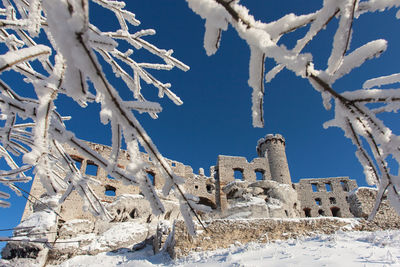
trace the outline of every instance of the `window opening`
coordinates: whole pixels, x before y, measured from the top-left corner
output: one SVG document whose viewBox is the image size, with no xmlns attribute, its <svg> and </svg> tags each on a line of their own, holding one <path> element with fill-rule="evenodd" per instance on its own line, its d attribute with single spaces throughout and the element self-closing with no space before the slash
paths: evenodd
<svg viewBox="0 0 400 267">
<path fill-rule="evenodd" d="M 257 181 L 264 180 L 264 176 L 265 172 L 264 170 L 255 170 L 256 175 L 256 179 Z"/>
<path fill-rule="evenodd" d="M 116 196 L 116 188 L 112 186 L 108 185 L 106 185 L 105 190 L 105 195 L 108 196 Z"/>
<path fill-rule="evenodd" d="M 129 215 L 132 219 L 137 218 L 139 217 L 138 212 L 136 208 L 134 208 L 129 214 Z"/>
<path fill-rule="evenodd" d="M 240 180 L 244 180 L 243 173 L 243 169 L 234 169 L 234 178 Z"/>
<path fill-rule="evenodd" d="M 197 190 L 198 189 L 198 185 L 195 185 L 195 189 Z"/>
<path fill-rule="evenodd" d="M 155 174 L 152 172 L 146 172 L 147 174 L 147 176 L 153 185 L 155 185 Z"/>
<path fill-rule="evenodd" d="M 82 165 L 83 159 L 79 157 L 75 156 L 71 156 L 72 160 L 74 161 L 75 165 L 76 166 L 78 170 L 80 170 Z"/>
<path fill-rule="evenodd" d="M 333 218 L 334 217 L 341 217 L 341 215 L 340 208 L 336 207 L 332 207 L 331 210 Z"/>
<path fill-rule="evenodd" d="M 336 199 L 334 197 L 331 197 L 329 198 L 330 204 L 336 204 Z"/>
<path fill-rule="evenodd" d="M 342 187 L 343 191 L 344 191 L 348 192 L 349 190 L 348 186 L 347 181 L 341 181 L 340 183 Z"/>
<path fill-rule="evenodd" d="M 313 193 L 314 192 L 318 192 L 318 184 L 317 183 L 313 183 L 311 184 L 312 188 Z"/>
<path fill-rule="evenodd" d="M 88 161 L 87 160 L 86 171 L 85 169 L 85 174 L 95 176 L 97 176 L 98 168 L 98 167 L 94 162 Z"/>
<path fill-rule="evenodd" d="M 212 186 L 209 184 L 207 184 L 206 187 L 207 192 L 211 194 L 212 192 Z"/>
<path fill-rule="evenodd" d="M 306 217 L 311 217 L 311 209 L 309 208 L 305 208 L 303 209 L 305 216 Z"/>
<path fill-rule="evenodd" d="M 332 188 L 331 183 L 325 183 L 325 187 L 327 192 L 332 192 Z"/>
<path fill-rule="evenodd" d="M 318 206 L 321 206 L 322 204 L 322 202 L 320 198 L 316 198 L 315 201 Z"/>
<path fill-rule="evenodd" d="M 289 217 L 288 211 L 286 209 L 285 211 L 286 217 Z"/>
<path fill-rule="evenodd" d="M 319 211 L 318 209 L 318 214 L 321 216 L 325 216 L 325 212 L 321 209 Z"/>
</svg>

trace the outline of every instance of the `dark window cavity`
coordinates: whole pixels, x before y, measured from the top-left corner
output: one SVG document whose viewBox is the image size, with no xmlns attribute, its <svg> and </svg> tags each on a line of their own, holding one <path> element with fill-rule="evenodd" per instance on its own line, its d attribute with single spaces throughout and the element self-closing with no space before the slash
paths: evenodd
<svg viewBox="0 0 400 267">
<path fill-rule="evenodd" d="M 206 188 L 207 191 L 210 195 L 212 193 L 213 189 L 212 185 L 208 184 L 207 183 Z"/>
<path fill-rule="evenodd" d="M 331 197 L 329 198 L 330 204 L 336 204 L 337 203 L 335 198 L 333 197 Z"/>
<path fill-rule="evenodd" d="M 318 206 L 321 206 L 322 204 L 322 202 L 320 198 L 316 198 L 315 201 Z"/>
<path fill-rule="evenodd" d="M 320 209 L 319 211 L 318 209 L 318 214 L 321 216 L 325 216 L 325 214 L 324 210 Z"/>
<path fill-rule="evenodd" d="M 332 216 L 335 217 L 341 217 L 341 213 L 339 208 L 337 207 L 333 207 L 331 208 Z"/>
<path fill-rule="evenodd" d="M 306 217 L 311 217 L 311 209 L 309 208 L 305 208 L 303 209 L 305 216 Z"/>
<path fill-rule="evenodd" d="M 106 185 L 105 188 L 105 195 L 108 196 L 116 196 L 116 188 L 112 186 L 108 185 Z"/>
<path fill-rule="evenodd" d="M 138 218 L 139 217 L 138 212 L 136 208 L 134 208 L 129 214 L 129 216 L 133 219 Z"/>
<path fill-rule="evenodd" d="M 340 183 L 342 187 L 343 191 L 344 191 L 348 192 L 349 190 L 347 181 L 340 181 Z"/>
</svg>

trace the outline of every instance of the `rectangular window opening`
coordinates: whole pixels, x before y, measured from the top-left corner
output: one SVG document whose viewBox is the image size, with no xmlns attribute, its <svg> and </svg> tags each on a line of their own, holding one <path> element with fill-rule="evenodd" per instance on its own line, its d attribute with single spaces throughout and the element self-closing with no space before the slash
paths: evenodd
<svg viewBox="0 0 400 267">
<path fill-rule="evenodd" d="M 94 162 L 88 161 L 87 160 L 87 165 L 86 167 L 85 174 L 95 176 L 97 176 L 98 168 L 98 167 Z"/>
<path fill-rule="evenodd" d="M 331 183 L 325 183 L 325 187 L 327 192 L 332 192 L 332 187 Z"/>
<path fill-rule="evenodd" d="M 319 191 L 318 188 L 318 184 L 316 183 L 311 183 L 313 193 L 314 192 L 318 192 Z"/>
</svg>

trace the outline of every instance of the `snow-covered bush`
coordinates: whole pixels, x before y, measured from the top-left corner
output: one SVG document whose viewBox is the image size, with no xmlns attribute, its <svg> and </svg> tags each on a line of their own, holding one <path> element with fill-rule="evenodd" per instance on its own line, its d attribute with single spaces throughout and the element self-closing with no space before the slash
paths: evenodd
<svg viewBox="0 0 400 267">
<path fill-rule="evenodd" d="M 269 82 L 281 71 L 285 68 L 310 82 L 314 89 L 321 94 L 324 107 L 329 111 L 334 101 L 335 115 L 334 119 L 324 124 L 324 127 L 340 127 L 357 148 L 356 155 L 363 166 L 367 183 L 378 186 L 379 192 L 375 207 L 371 215 L 371 219 L 379 207 L 383 194 L 387 191 L 392 205 L 400 212 L 400 179 L 398 175 L 390 172 L 387 161 L 391 157 L 400 164 L 400 138 L 375 114 L 385 112 L 397 112 L 400 108 L 400 89 L 380 89 L 379 86 L 400 82 L 400 74 L 394 74 L 389 76 L 372 79 L 365 82 L 362 89 L 339 93 L 333 86 L 336 81 L 370 59 L 380 56 L 387 48 L 387 41 L 380 39 L 369 42 L 349 52 L 354 22 L 362 15 L 374 12 L 382 12 L 400 5 L 400 0 L 324 0 L 321 8 L 315 12 L 303 15 L 288 14 L 277 20 L 268 23 L 255 20 L 246 7 L 240 4 L 238 0 L 186 0 L 192 10 L 206 20 L 205 25 L 204 46 L 208 55 L 212 55 L 218 50 L 222 34 L 230 25 L 234 28 L 240 37 L 246 41 L 250 48 L 249 79 L 248 83 L 253 90 L 252 99 L 252 106 L 253 126 L 258 127 L 264 127 L 263 108 L 264 82 Z M 339 24 L 333 38 L 332 48 L 325 69 L 314 69 L 313 54 L 318 52 L 304 53 L 303 49 L 330 23 L 337 19 Z M 284 35 L 303 27 L 307 27 L 306 33 L 298 39 L 293 48 L 288 48 L 279 42 Z M 265 73 L 265 61 L 267 57 L 275 60 L 276 66 Z M 400 16 L 399 11 L 396 16 Z"/>
<path fill-rule="evenodd" d="M 164 176 L 166 181 L 162 192 L 167 195 L 173 187 L 182 204 L 182 214 L 188 215 L 185 221 L 190 222 L 190 217 L 194 215 L 194 202 L 188 199 L 179 186 L 183 180 L 174 173 L 136 118 L 135 113 L 147 113 L 154 119 L 162 109 L 159 103 L 146 100 L 141 92 L 141 83 L 146 83 L 155 87 L 160 98 L 165 95 L 178 105 L 183 103 L 170 89 L 171 84 L 162 82 L 149 73 L 148 69 L 170 70 L 176 67 L 184 71 L 190 68 L 172 56 L 173 51 L 161 49 L 145 40 L 146 36 L 155 34 L 154 30 L 150 29 L 131 31 L 141 23 L 134 14 L 124 9 L 125 3 L 120 1 L 98 0 L 4 0 L 0 9 L 0 41 L 8 51 L 0 57 L 0 72 L 12 71 L 21 74 L 25 81 L 33 85 L 35 97 L 29 98 L 20 96 L 17 89 L 0 80 L 1 137 L 0 144 L 0 153 L 6 160 L 11 170 L 0 172 L 0 182 L 19 193 L 16 182 L 24 182 L 30 179 L 23 174 L 32 167 L 36 179 L 40 179 L 50 195 L 62 192 L 61 203 L 73 190 L 77 190 L 84 200 L 86 208 L 96 215 L 106 218 L 110 216 L 90 187 L 91 180 L 79 171 L 71 158 L 63 149 L 62 144 L 67 144 L 105 170 L 113 177 L 128 183 L 138 185 L 150 203 L 153 211 L 156 215 L 164 212 L 164 208 L 144 171 L 146 165 L 139 156 L 139 145 L 143 147 Z M 71 98 L 84 108 L 93 101 L 101 104 L 100 118 L 103 124 L 109 124 L 112 132 L 112 153 L 110 158 L 105 158 L 89 147 L 66 128 L 63 121 L 69 118 L 60 116 L 56 111 L 55 100 L 60 93 Z M 89 5 L 98 5 L 114 14 L 118 22 L 117 30 L 112 31 L 103 31 L 91 23 Z M 112 69 L 116 78 L 120 78 L 131 91 L 134 99 L 124 100 L 103 71 L 104 64 L 99 62 L 106 62 Z M 118 167 L 117 162 L 122 140 L 126 141 L 130 162 L 126 170 Z M 144 50 L 160 59 L 160 63 L 141 62 L 134 57 L 133 50 Z M 24 165 L 20 167 L 13 161 L 13 157 L 23 155 Z M 0 207 L 10 206 L 8 202 L 1 200 Z M 8 194 L 0 192 L 0 198 L 9 198 Z"/>
</svg>

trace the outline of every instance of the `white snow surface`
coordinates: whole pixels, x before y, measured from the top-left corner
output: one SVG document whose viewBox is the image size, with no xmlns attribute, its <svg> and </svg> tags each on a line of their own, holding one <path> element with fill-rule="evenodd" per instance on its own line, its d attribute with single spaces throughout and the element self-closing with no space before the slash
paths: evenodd
<svg viewBox="0 0 400 267">
<path fill-rule="evenodd" d="M 329 266 L 400 266 L 400 230 L 395 231 L 361 232 L 344 232 L 340 231 L 333 235 L 320 235 L 312 237 L 306 237 L 294 240 L 278 241 L 265 244 L 250 243 L 246 245 L 237 244 L 227 249 L 213 251 L 193 253 L 187 257 L 173 261 L 164 253 L 153 255 L 152 248 L 148 246 L 144 249 L 136 252 L 131 252 L 126 249 L 115 253 L 111 252 L 103 253 L 93 256 L 79 256 L 72 258 L 65 262 L 60 266 L 140 266 L 205 266 L 209 267 L 216 266 Z"/>
</svg>

